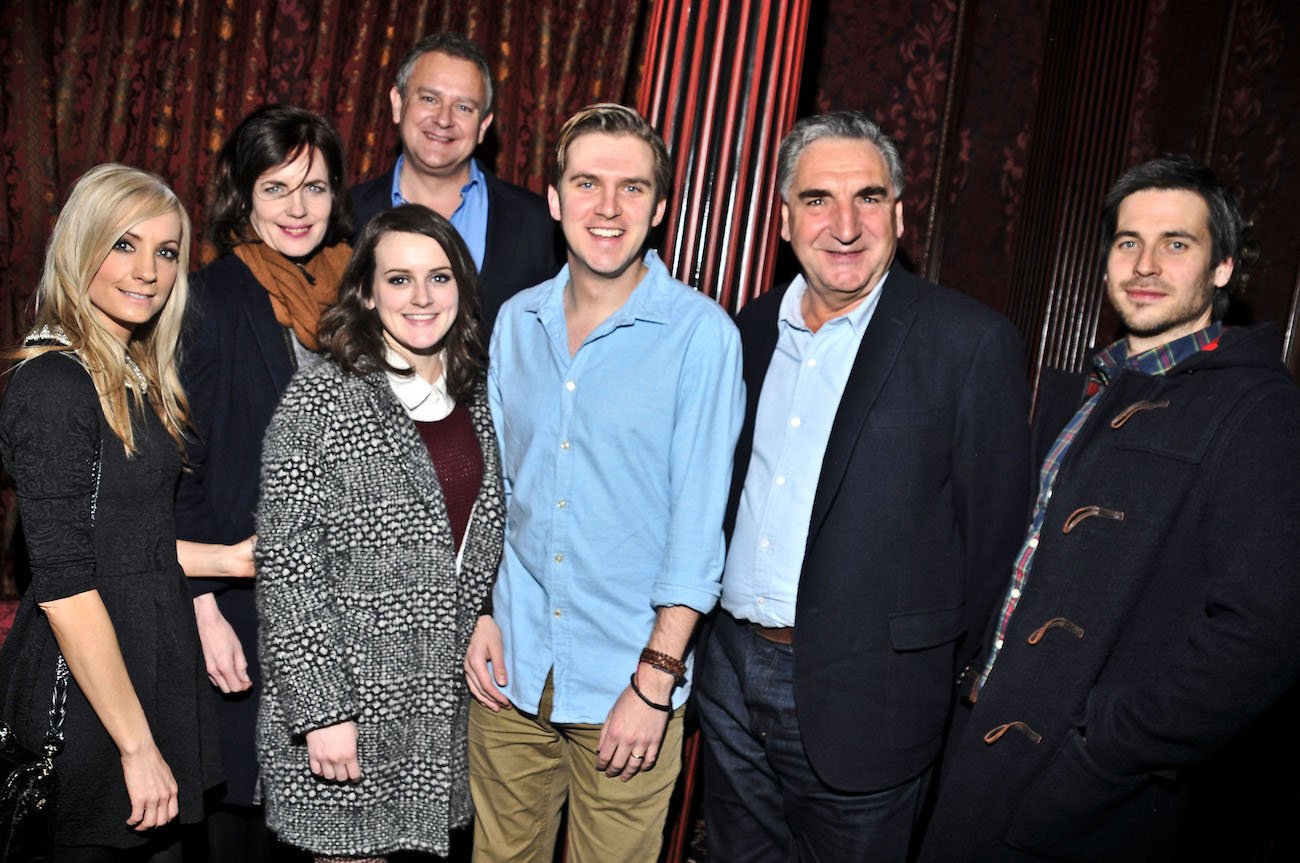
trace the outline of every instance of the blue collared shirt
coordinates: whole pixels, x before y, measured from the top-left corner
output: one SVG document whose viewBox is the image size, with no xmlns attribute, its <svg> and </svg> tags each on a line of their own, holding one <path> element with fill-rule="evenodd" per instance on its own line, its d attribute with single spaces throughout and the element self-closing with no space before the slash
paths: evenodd
<svg viewBox="0 0 1300 863">
<path fill-rule="evenodd" d="M 814 499 L 824 456 L 839 403 L 862 340 L 885 287 L 886 274 L 861 303 L 846 314 L 827 320 L 814 334 L 805 323 L 801 308 L 807 285 L 801 275 L 791 283 L 780 303 L 778 323 L 778 341 L 765 376 L 757 409 L 751 454 L 726 563 L 721 606 L 737 618 L 768 626 L 795 626 L 796 599 Z"/>
<path fill-rule="evenodd" d="M 475 158 L 469 161 L 469 181 L 461 188 L 461 203 L 451 216 L 450 221 L 467 245 L 477 269 L 481 272 L 485 253 L 488 215 L 488 195 L 483 173 Z M 408 203 L 401 194 L 400 185 L 401 170 L 404 164 L 404 154 L 398 156 L 394 169 L 391 190 L 392 207 L 396 207 Z"/>
<path fill-rule="evenodd" d="M 554 278 L 515 296 L 502 309 L 492 335 L 488 396 L 501 448 L 507 503 L 505 552 L 493 596 L 493 615 L 502 630 L 508 677 L 505 693 L 520 709 L 536 713 L 547 674 L 553 670 L 553 722 L 601 724 L 625 688 L 653 629 L 657 607 L 683 605 L 706 613 L 716 604 L 724 556 L 722 521 L 729 491 L 733 455 L 745 408 L 739 333 L 715 301 L 674 280 L 653 250 L 643 259 L 649 269 L 623 306 L 597 327 L 570 358 L 564 304 L 568 265 Z M 674 707 L 686 701 L 688 686 L 674 691 Z"/>
</svg>

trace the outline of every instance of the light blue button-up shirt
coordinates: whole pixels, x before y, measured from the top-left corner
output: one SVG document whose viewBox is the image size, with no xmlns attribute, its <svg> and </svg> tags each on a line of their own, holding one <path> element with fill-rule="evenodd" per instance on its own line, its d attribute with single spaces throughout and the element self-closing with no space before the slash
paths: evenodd
<svg viewBox="0 0 1300 863">
<path fill-rule="evenodd" d="M 493 598 L 493 615 L 502 630 L 508 677 L 507 696 L 524 711 L 536 712 L 548 672 L 554 671 L 553 722 L 600 724 L 623 692 L 653 629 L 658 606 L 684 605 L 705 613 L 716 604 L 724 556 L 722 526 L 734 451 L 745 409 L 739 334 L 726 313 L 711 299 L 674 280 L 653 250 L 644 259 L 649 270 L 622 307 L 597 327 L 570 358 L 564 304 L 568 265 L 553 279 L 516 295 L 502 309 L 492 336 L 488 394 L 500 445 L 508 501 L 505 551 Z M 688 686 L 674 691 L 674 707 L 686 701 Z"/>
<path fill-rule="evenodd" d="M 759 396 L 751 456 L 730 545 L 723 583 L 722 607 L 736 617 L 772 627 L 795 626 L 796 598 L 814 500 L 824 455 L 840 400 L 865 332 L 884 290 L 884 277 L 859 305 L 846 314 L 828 320 L 814 333 L 807 327 L 801 308 L 807 285 L 801 275 L 792 282 L 782 299 L 778 317 L 778 340 Z"/>
<path fill-rule="evenodd" d="M 449 220 L 465 242 L 476 267 L 481 273 L 485 251 L 488 215 L 488 195 L 483 173 L 476 160 L 471 158 L 469 162 L 469 181 L 461 188 L 461 203 L 451 216 Z M 391 196 L 393 208 L 408 203 L 401 194 L 400 185 L 401 170 L 404 164 L 404 153 L 398 157 L 393 173 Z"/>
</svg>

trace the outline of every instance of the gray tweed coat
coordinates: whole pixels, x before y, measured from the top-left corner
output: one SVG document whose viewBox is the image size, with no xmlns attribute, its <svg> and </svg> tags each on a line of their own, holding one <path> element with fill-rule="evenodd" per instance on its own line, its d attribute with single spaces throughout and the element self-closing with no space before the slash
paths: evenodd
<svg viewBox="0 0 1300 863">
<path fill-rule="evenodd" d="M 436 472 L 417 430 L 380 373 L 357 377 L 326 361 L 299 373 L 289 386 L 269 428 L 264 445 L 256 553 L 259 635 L 265 680 L 258 723 L 258 748 L 268 823 L 286 841 L 324 855 L 371 855 L 406 849 L 448 853 L 448 829 L 466 823 L 473 812 L 467 785 L 467 691 L 461 663 L 478 611 L 492 584 L 502 552 L 504 515 L 498 452 L 483 386 L 468 406 L 483 455 L 484 474 L 459 561 Z M 350 718 L 358 722 L 361 780 L 353 785 L 327 782 L 310 773 L 304 732 Z"/>
</svg>

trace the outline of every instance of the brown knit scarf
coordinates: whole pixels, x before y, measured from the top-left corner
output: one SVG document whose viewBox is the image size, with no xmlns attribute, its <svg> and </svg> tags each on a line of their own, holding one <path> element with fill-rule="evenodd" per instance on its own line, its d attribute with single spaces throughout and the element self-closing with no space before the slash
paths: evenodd
<svg viewBox="0 0 1300 863">
<path fill-rule="evenodd" d="M 259 283 L 267 290 L 278 322 L 283 326 L 292 327 L 296 337 L 304 346 L 313 351 L 318 350 L 317 327 L 321 313 L 336 301 L 341 277 L 351 255 L 351 247 L 345 243 L 321 248 L 302 267 L 259 240 L 236 245 L 234 253 L 250 270 Z"/>
</svg>

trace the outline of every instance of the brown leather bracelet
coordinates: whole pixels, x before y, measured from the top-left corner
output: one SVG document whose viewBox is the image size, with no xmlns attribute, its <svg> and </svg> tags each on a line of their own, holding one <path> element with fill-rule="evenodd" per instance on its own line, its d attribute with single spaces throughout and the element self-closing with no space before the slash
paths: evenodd
<svg viewBox="0 0 1300 863">
<path fill-rule="evenodd" d="M 677 686 L 685 685 L 686 677 L 686 666 L 683 660 L 671 656 L 665 653 L 647 647 L 643 649 L 640 655 L 640 661 L 645 663 L 656 669 L 674 676 Z"/>
</svg>

